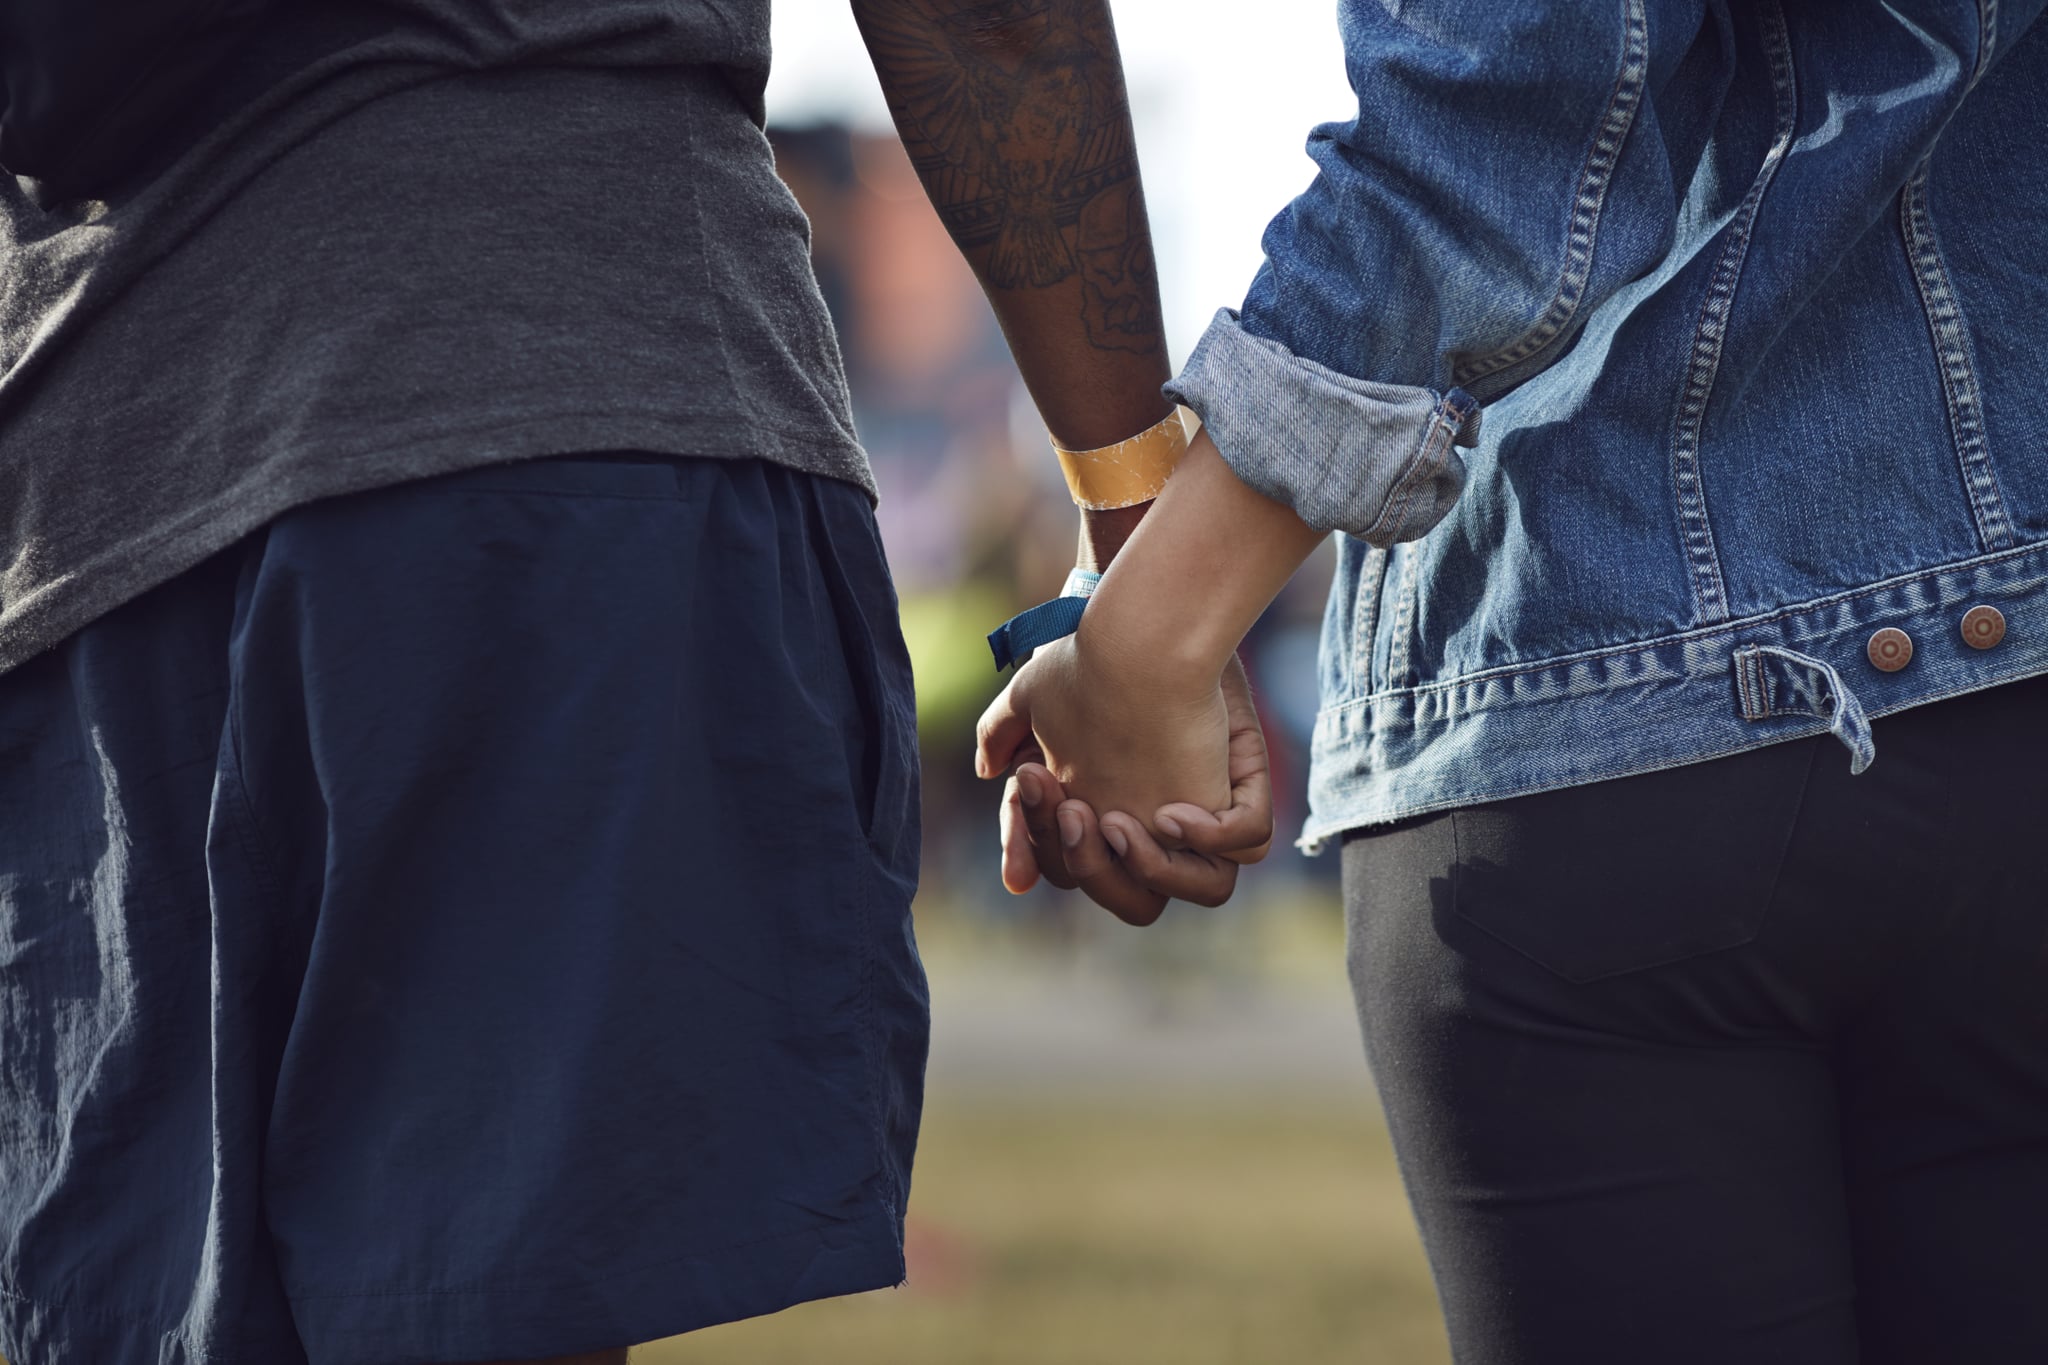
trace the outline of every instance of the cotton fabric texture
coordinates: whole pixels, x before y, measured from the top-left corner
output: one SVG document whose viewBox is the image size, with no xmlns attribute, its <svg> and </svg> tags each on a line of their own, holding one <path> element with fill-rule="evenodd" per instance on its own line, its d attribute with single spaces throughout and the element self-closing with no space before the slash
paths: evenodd
<svg viewBox="0 0 2048 1365">
<path fill-rule="evenodd" d="M 331 0 L 275 6 L 228 65 L 213 97 L 139 175 L 105 199 L 40 206 L 27 185 L 0 176 L 0 671 L 308 500 L 521 457 L 609 448 L 771 461 L 873 487 L 852 423 L 838 351 L 809 263 L 806 221 L 778 178 L 758 119 L 769 54 L 766 0 L 674 5 L 658 0 Z"/>
<path fill-rule="evenodd" d="M 1854 776 L 1825 735 L 1686 767 L 1425 816 L 1347 838 L 1343 852 L 1352 977 L 1377 1084 L 1443 1302 L 1454 1357 L 1492 1365 L 1927 1365 L 2029 1365 L 2048 1358 L 2048 1298 L 2040 1293 L 2041 1229 L 2048 1216 L 2048 1000 L 2041 989 L 2048 910 L 2032 852 L 2048 802 L 2048 679 L 2030 679 L 1875 721 L 1882 762 Z"/>
<path fill-rule="evenodd" d="M 2038 0 L 1812 4 L 1663 0 L 1475 6 L 1455 0 L 1343 0 L 1339 18 L 1359 113 L 1311 135 L 1316 181 L 1268 227 L 1265 262 L 1239 311 L 1221 314 L 1168 392 L 1197 411 L 1236 472 L 1341 538 L 1323 639 L 1306 842 L 1418 813 L 1689 763 L 1817 733 L 1833 733 L 1857 769 L 1882 759 L 1871 718 L 2048 669 L 2048 141 L 2036 133 L 2048 93 L 2048 37 Z M 1905 630 L 1917 648 L 1905 669 L 1877 668 L 1867 642 L 1882 628 Z M 1992 649 L 1966 643 L 1961 618 L 1978 604 L 2000 610 L 2009 629 Z"/>
<path fill-rule="evenodd" d="M 920 1105 L 928 1003 L 909 924 L 918 846 L 914 705 L 893 596 L 868 501 L 854 485 L 757 461 L 674 461 L 619 454 L 502 465 L 308 505 L 114 612 L 0 679 L 0 1356 L 22 1365 L 385 1365 L 554 1355 L 636 1342 L 903 1279 L 902 1221 Z"/>
</svg>

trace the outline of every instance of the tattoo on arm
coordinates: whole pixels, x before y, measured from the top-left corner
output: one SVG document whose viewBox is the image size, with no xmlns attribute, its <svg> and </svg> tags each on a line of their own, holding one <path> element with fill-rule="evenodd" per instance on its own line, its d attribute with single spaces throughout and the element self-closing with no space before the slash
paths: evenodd
<svg viewBox="0 0 2048 1365">
<path fill-rule="evenodd" d="M 1150 353 L 1160 347 L 1154 269 L 1122 73 L 1105 0 L 855 0 L 854 8 L 908 152 L 947 228 L 993 290 L 1045 288 L 1079 276 L 1088 336 L 1095 347 Z"/>
</svg>

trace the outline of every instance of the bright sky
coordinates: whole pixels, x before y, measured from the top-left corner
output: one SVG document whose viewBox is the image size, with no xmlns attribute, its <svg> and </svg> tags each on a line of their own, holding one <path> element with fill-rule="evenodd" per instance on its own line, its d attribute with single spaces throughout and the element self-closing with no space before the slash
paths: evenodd
<svg viewBox="0 0 2048 1365">
<path fill-rule="evenodd" d="M 1310 180 L 1314 168 L 1302 151 L 1309 129 L 1318 122 L 1347 118 L 1355 107 L 1343 69 L 1332 0 L 1112 0 L 1132 101 L 1174 360 L 1183 359 L 1216 307 L 1237 305 L 1261 258 L 1259 239 L 1267 220 Z M 773 0 L 775 67 L 767 93 L 771 119 L 789 124 L 839 118 L 881 132 L 891 127 L 846 0 Z"/>
</svg>

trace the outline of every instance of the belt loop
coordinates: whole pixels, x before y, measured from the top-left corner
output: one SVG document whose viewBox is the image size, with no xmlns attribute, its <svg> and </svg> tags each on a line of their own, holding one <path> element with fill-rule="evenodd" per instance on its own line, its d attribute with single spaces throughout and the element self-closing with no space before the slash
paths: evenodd
<svg viewBox="0 0 2048 1365">
<path fill-rule="evenodd" d="M 1739 712 L 1745 720 L 1756 721 L 1779 715 L 1811 715 L 1828 719 L 1830 732 L 1850 750 L 1852 775 L 1864 772 L 1875 758 L 1873 731 L 1863 706 L 1835 668 L 1823 660 L 1777 646 L 1753 645 L 1736 649 L 1732 661 Z"/>
<path fill-rule="evenodd" d="M 1762 665 L 1762 652 L 1759 646 L 1746 646 L 1736 650 L 1734 656 L 1734 668 L 1739 708 L 1742 718 L 1751 721 L 1763 720 L 1770 715 L 1768 688 Z"/>
</svg>

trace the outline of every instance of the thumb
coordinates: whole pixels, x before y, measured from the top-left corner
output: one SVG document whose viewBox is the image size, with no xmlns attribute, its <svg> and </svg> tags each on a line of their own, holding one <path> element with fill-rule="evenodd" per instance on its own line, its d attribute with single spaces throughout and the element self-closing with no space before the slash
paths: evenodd
<svg viewBox="0 0 2048 1365">
<path fill-rule="evenodd" d="M 1019 749 L 1033 738 L 1027 697 L 1021 686 L 1027 674 L 1020 672 L 989 705 L 979 720 L 976 730 L 976 774 L 984 779 L 998 777 L 1010 768 Z"/>
</svg>

